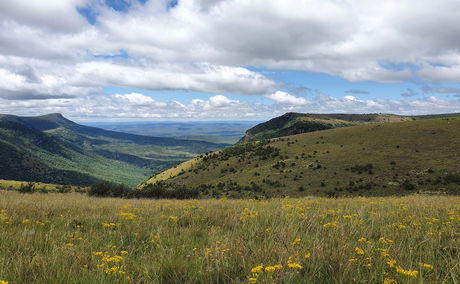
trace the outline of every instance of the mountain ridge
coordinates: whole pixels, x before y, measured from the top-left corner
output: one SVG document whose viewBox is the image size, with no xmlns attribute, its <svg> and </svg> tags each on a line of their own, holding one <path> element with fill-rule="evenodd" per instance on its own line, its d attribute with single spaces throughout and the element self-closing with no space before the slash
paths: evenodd
<svg viewBox="0 0 460 284">
<path fill-rule="evenodd" d="M 163 137 L 154 137 L 129 134 L 80 125 L 66 118 L 60 114 L 56 113 L 35 117 L 23 117 L 12 115 L 0 115 L 0 143 L 2 147 L 0 158 L 8 162 L 1 165 L 0 178 L 25 181 L 34 181 L 52 183 L 61 183 L 79 185 L 89 185 L 101 180 L 107 180 L 130 185 L 135 185 L 155 172 L 161 170 L 205 152 L 216 150 L 228 145 L 193 140 L 189 141 Z"/>
<path fill-rule="evenodd" d="M 254 141 L 298 134 L 343 127 L 353 126 L 370 123 L 384 123 L 426 119 L 435 118 L 460 116 L 460 113 L 431 115 L 421 115 L 409 116 L 390 114 L 379 113 L 361 114 L 355 114 L 333 113 L 329 114 L 303 113 L 288 112 L 288 113 L 274 118 L 259 124 L 247 130 L 244 137 L 238 143 Z"/>
</svg>

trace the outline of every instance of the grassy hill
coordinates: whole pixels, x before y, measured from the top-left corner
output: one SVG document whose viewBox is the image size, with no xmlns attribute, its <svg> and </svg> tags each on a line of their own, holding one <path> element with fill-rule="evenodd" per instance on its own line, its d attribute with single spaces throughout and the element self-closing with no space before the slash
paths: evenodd
<svg viewBox="0 0 460 284">
<path fill-rule="evenodd" d="M 36 117 L 21 117 L 9 115 L 0 115 L 0 178 L 9 180 L 32 181 L 51 183 L 81 185 L 88 185 L 102 180 L 106 180 L 129 185 L 135 185 L 144 180 L 153 172 L 157 172 L 194 157 L 198 154 L 223 148 L 227 144 L 220 144 L 198 141 L 191 141 L 168 138 L 143 136 L 112 131 L 77 124 L 65 118 L 60 113 Z"/>
<path fill-rule="evenodd" d="M 141 187 L 151 184 L 161 185 L 167 189 L 183 185 L 198 190 L 201 195 L 238 197 L 263 195 L 270 196 L 303 196 L 310 195 L 333 196 L 370 195 L 400 195 L 422 191 L 460 193 L 460 117 L 442 118 L 406 121 L 391 123 L 372 123 L 307 133 L 258 142 L 242 143 L 188 162 L 154 176 L 144 183 Z"/>
<path fill-rule="evenodd" d="M 247 131 L 245 135 L 240 141 L 247 142 L 273 138 L 322 130 L 373 123 L 396 122 L 436 118 L 447 117 L 453 117 L 460 116 L 460 114 L 447 114 L 435 115 L 413 116 L 402 116 L 390 114 L 315 114 L 293 113 L 291 112 L 257 125 Z"/>
</svg>

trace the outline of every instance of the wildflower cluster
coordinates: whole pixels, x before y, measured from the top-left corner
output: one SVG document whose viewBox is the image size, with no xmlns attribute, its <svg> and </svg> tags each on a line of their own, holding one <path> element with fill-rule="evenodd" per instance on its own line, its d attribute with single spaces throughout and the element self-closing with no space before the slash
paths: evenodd
<svg viewBox="0 0 460 284">
<path fill-rule="evenodd" d="M 322 225 L 324 229 L 325 228 L 337 227 L 337 224 L 338 226 L 337 222 L 328 222 L 330 223 L 326 223 Z"/>
<path fill-rule="evenodd" d="M 419 272 L 420 271 L 414 270 L 406 270 L 401 267 L 402 266 L 397 266 L 396 268 L 396 272 L 407 276 L 413 277 L 417 277 L 417 276 Z"/>
<path fill-rule="evenodd" d="M 107 222 L 102 222 L 104 223 L 101 223 L 103 228 L 107 228 L 112 229 L 116 228 L 118 225 L 117 223 L 109 222 L 105 223 Z"/>
<path fill-rule="evenodd" d="M 81 231 L 77 231 L 79 230 L 72 232 L 69 237 L 69 242 L 68 242 L 64 245 L 67 247 L 74 247 L 77 243 L 82 241 L 86 239 L 82 236 L 81 235 Z"/>
<path fill-rule="evenodd" d="M 138 217 L 137 216 L 134 212 L 138 211 L 141 209 L 139 208 L 134 208 L 131 203 L 127 203 L 121 207 L 121 212 L 117 214 L 125 220 L 134 220 Z"/>
<path fill-rule="evenodd" d="M 109 251 L 98 251 L 93 253 L 93 255 L 99 258 L 98 261 L 97 268 L 103 272 L 108 275 L 125 275 L 126 273 L 124 269 L 124 255 L 128 255 L 128 251 L 122 250 L 118 252 L 115 250 L 116 246 L 109 246 Z"/>
<path fill-rule="evenodd" d="M 361 243 L 360 245 L 355 247 L 354 249 L 354 253 L 353 257 L 348 260 L 351 263 L 357 263 L 362 266 L 368 268 L 372 267 L 373 266 L 372 257 L 372 253 L 369 248 L 370 247 L 368 246 L 372 244 L 371 240 L 364 237 L 362 237 L 357 240 L 357 242 Z M 368 245 L 364 250 L 361 246 L 366 246 L 364 245 Z"/>
<path fill-rule="evenodd" d="M 281 208 L 283 210 L 288 212 L 288 216 L 303 217 L 305 217 L 305 213 L 307 209 L 308 210 L 312 208 L 311 206 L 308 206 L 296 204 L 283 204 Z"/>
<path fill-rule="evenodd" d="M 267 278 L 272 279 L 275 272 L 282 269 L 283 267 L 284 266 L 277 264 L 279 265 L 272 265 L 264 267 L 263 265 L 256 266 L 251 269 L 251 274 L 248 278 L 248 282 L 252 283 L 256 283 L 261 277 L 265 276 L 265 278 Z"/>
<path fill-rule="evenodd" d="M 150 242 L 151 243 L 157 248 L 160 248 L 161 247 L 160 242 L 160 235 L 158 234 L 156 234 L 152 236 Z"/>
<path fill-rule="evenodd" d="M 255 218 L 259 216 L 258 212 L 249 208 L 244 208 L 240 215 L 239 219 L 242 221 L 248 220 L 249 219 Z"/>
<path fill-rule="evenodd" d="M 133 213 L 125 212 L 121 212 L 117 214 L 125 220 L 135 220 L 137 217 L 138 216 Z"/>
<path fill-rule="evenodd" d="M 209 260 L 208 261 L 212 262 L 216 262 L 219 260 L 224 259 L 230 256 L 231 254 L 231 250 L 226 244 L 219 241 L 216 241 L 212 247 L 208 248 L 205 249 L 205 258 Z"/>
<path fill-rule="evenodd" d="M 1 210 L 0 211 L 0 223 L 9 224 L 11 224 L 11 222 L 8 217 L 7 212 L 8 211 L 3 209 Z"/>
<path fill-rule="evenodd" d="M 288 258 L 287 264 L 289 268 L 298 269 L 303 269 L 303 266 L 299 263 L 294 261 L 294 259 L 292 256 Z"/>
</svg>

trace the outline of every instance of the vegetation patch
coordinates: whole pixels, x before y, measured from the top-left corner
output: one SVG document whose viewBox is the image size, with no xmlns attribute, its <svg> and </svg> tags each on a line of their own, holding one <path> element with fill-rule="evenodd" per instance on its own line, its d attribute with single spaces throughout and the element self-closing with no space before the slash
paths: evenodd
<svg viewBox="0 0 460 284">
<path fill-rule="evenodd" d="M 12 191 L 0 191 L 0 280 L 14 283 L 257 283 L 456 283 L 460 274 L 458 244 L 460 225 L 460 197 L 417 195 L 401 197 L 341 198 L 336 199 L 316 198 L 249 199 L 161 200 L 101 198 L 72 194 L 22 194 Z"/>
</svg>

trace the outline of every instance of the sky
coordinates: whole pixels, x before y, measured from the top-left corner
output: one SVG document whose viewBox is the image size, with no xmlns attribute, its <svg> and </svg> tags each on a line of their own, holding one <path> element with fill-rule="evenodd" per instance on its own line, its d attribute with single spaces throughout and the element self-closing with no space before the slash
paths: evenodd
<svg viewBox="0 0 460 284">
<path fill-rule="evenodd" d="M 219 120 L 264 120 L 289 112 L 320 113 L 391 113 L 407 115 L 460 112 L 460 0 L 396 0 L 378 1 L 356 0 L 21 0 L 0 0 L 0 113 L 30 116 L 57 112 L 78 121 L 129 121 L 190 120 L 194 121 Z"/>
</svg>

